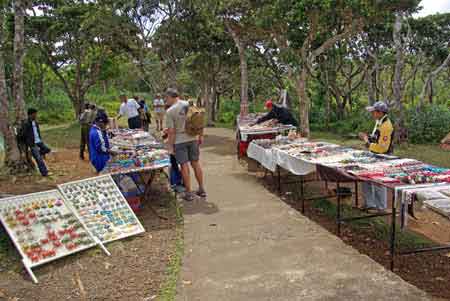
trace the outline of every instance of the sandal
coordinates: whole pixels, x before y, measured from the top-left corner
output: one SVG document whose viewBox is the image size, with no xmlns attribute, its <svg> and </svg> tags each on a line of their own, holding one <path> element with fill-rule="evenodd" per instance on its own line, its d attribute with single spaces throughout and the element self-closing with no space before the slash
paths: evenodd
<svg viewBox="0 0 450 301">
<path fill-rule="evenodd" d="M 204 191 L 206 190 L 200 189 L 196 191 L 195 194 L 200 197 L 202 198 L 206 198 L 207 196 L 206 192 Z"/>
<path fill-rule="evenodd" d="M 182 196 L 184 197 L 182 197 L 184 201 L 191 202 L 195 200 L 193 199 L 195 199 L 193 194 L 191 192 L 187 192 Z"/>
</svg>

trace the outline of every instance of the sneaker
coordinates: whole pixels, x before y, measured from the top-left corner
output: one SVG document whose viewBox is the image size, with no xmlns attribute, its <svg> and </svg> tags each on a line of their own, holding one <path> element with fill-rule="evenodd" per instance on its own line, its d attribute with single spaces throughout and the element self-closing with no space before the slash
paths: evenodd
<svg viewBox="0 0 450 301">
<path fill-rule="evenodd" d="M 200 189 L 196 191 L 195 194 L 200 197 L 202 198 L 206 198 L 207 196 L 207 195 L 204 189 Z"/>
<path fill-rule="evenodd" d="M 194 196 L 191 192 L 186 192 L 183 197 L 183 201 L 184 199 L 185 201 L 190 202 L 194 201 L 195 197 Z"/>
</svg>

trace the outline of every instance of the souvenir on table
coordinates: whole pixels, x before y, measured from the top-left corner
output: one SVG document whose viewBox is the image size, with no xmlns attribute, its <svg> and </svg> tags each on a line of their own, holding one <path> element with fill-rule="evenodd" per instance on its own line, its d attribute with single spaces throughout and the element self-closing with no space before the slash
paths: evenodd
<svg viewBox="0 0 450 301">
<path fill-rule="evenodd" d="M 115 156 L 113 156 L 104 169 L 101 173 L 108 174 L 121 174 L 140 171 L 141 170 L 156 169 L 160 169 L 169 166 L 170 160 L 167 150 L 159 149 L 154 149 L 147 147 L 141 147 L 133 151 L 129 150 L 120 152 Z"/>
<path fill-rule="evenodd" d="M 124 238 L 130 236 L 145 232 L 145 230 L 139 221 L 116 185 L 111 176 L 107 175 L 59 185 L 59 188 L 69 204 L 85 226 L 93 235 L 105 243 Z"/>
<path fill-rule="evenodd" d="M 159 149 L 163 148 L 163 144 L 148 132 L 138 129 L 119 129 L 111 131 L 112 138 L 110 140 L 110 144 L 112 148 L 125 149 L 135 149 L 136 147 L 140 147 L 145 146 L 153 148 L 159 148 Z"/>
<path fill-rule="evenodd" d="M 5 198 L 0 201 L 0 219 L 19 252 L 23 258 L 23 262 L 27 270 L 34 282 L 38 281 L 30 269 L 54 260 L 91 247 L 99 244 L 103 247 L 99 241 L 92 236 L 73 213 L 66 205 L 60 192 L 56 190 L 49 191 Z M 109 253 L 104 249 L 107 254 Z"/>
</svg>

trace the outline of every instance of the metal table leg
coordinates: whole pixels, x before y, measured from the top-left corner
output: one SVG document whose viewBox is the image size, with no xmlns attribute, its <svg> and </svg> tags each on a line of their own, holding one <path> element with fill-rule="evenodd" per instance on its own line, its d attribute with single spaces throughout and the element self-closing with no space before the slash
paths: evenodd
<svg viewBox="0 0 450 301">
<path fill-rule="evenodd" d="M 278 190 L 279 194 L 281 194 L 281 171 L 279 167 L 277 169 Z"/>
<path fill-rule="evenodd" d="M 338 182 L 336 183 L 337 201 L 337 214 L 336 218 L 337 224 L 337 232 L 338 236 L 341 236 L 341 198 L 340 183 Z"/>
<path fill-rule="evenodd" d="M 390 257 L 391 255 L 390 264 L 390 268 L 392 272 L 394 270 L 395 260 L 396 237 L 396 206 L 395 193 L 395 189 L 393 189 L 392 200 L 392 206 L 391 211 L 392 209 L 391 226 L 391 231 L 390 252 Z"/>
<path fill-rule="evenodd" d="M 300 176 L 300 194 L 302 205 L 302 214 L 306 213 L 305 212 L 305 205 L 304 188 L 304 177 L 302 176 Z"/>
</svg>

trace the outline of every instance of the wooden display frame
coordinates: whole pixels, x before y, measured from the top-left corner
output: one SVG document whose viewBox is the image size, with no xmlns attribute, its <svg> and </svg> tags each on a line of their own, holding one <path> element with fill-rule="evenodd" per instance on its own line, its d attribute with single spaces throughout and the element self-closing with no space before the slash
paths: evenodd
<svg viewBox="0 0 450 301">
<path fill-rule="evenodd" d="M 92 235 L 92 234 L 81 221 L 81 225 L 83 229 L 92 241 L 92 243 L 72 250 L 64 249 L 63 253 L 43 259 L 37 262 L 32 262 L 24 252 L 16 234 L 10 227 L 4 217 L 3 212 L 8 206 L 17 206 L 34 202 L 44 201 L 46 199 L 56 198 L 61 200 L 61 209 L 68 212 L 65 214 L 71 214 L 80 222 L 79 218 L 69 205 L 68 207 L 62 194 L 57 190 L 51 190 L 40 192 L 4 198 L 0 200 L 0 211 L 3 211 L 0 215 L 0 221 L 7 232 L 20 255 L 21 255 L 23 264 L 26 270 L 32 279 L 34 283 L 39 283 L 31 268 L 37 267 L 58 259 L 99 245 L 109 257 L 110 254 L 101 241 Z"/>
</svg>

